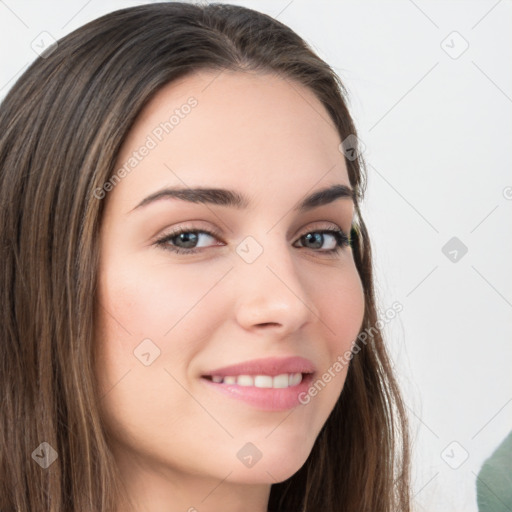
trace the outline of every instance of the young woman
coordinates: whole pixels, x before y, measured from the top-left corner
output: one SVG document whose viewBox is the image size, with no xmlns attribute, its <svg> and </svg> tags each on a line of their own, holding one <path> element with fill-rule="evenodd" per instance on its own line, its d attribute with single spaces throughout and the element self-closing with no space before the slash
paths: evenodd
<svg viewBox="0 0 512 512">
<path fill-rule="evenodd" d="M 383 342 L 373 289 L 371 245 L 359 207 L 364 193 L 364 174 L 354 125 L 345 103 L 343 86 L 331 69 L 289 28 L 262 13 L 236 6 L 157 3 L 111 12 L 66 36 L 33 63 L 6 96 L 0 110 L 0 176 L 2 251 L 0 370 L 1 401 L 0 508 L 3 512 L 240 511 L 409 511 L 409 453 L 406 415 Z"/>
</svg>

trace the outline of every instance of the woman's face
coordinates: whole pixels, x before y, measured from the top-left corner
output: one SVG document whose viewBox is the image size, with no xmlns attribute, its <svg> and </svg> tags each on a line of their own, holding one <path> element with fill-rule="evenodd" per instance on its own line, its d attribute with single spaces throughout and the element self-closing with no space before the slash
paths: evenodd
<svg viewBox="0 0 512 512">
<path fill-rule="evenodd" d="M 304 464 L 320 431 L 342 391 L 348 368 L 333 372 L 333 366 L 352 345 L 360 330 L 364 311 L 363 290 L 350 247 L 329 230 L 350 231 L 354 210 L 352 199 L 342 195 L 323 205 L 321 200 L 302 209 L 296 207 L 312 194 L 332 185 L 350 186 L 339 137 L 324 107 L 308 89 L 275 76 L 224 71 L 219 73 L 200 72 L 166 86 L 148 104 L 124 143 L 116 169 L 125 168 L 96 195 L 106 202 L 102 226 L 98 297 L 97 348 L 97 374 L 103 396 L 100 404 L 117 459 L 134 483 L 143 472 L 146 478 L 168 478 L 175 482 L 190 476 L 234 483 L 271 484 L 288 478 Z M 216 201 L 192 201 L 191 188 L 228 189 L 248 203 L 244 206 L 229 204 L 223 192 L 212 195 Z M 331 368 L 331 377 L 314 396 L 306 391 Z M 163 194 L 152 200 L 143 200 L 166 189 L 184 189 L 179 198 Z M 277 360 L 222 371 L 218 369 L 269 358 Z"/>
</svg>

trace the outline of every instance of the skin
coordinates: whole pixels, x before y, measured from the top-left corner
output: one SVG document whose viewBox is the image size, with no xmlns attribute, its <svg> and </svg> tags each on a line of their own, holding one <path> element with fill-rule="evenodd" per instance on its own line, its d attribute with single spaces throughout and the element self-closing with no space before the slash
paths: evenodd
<svg viewBox="0 0 512 512">
<path fill-rule="evenodd" d="M 199 103 L 154 149 L 101 200 L 106 201 L 101 230 L 96 333 L 96 374 L 102 392 L 101 411 L 129 498 L 139 512 L 214 511 L 266 512 L 271 484 L 290 478 L 304 464 L 320 431 L 340 395 L 346 378 L 346 366 L 308 403 L 287 411 L 264 411 L 211 390 L 200 377 L 209 370 L 262 357 L 300 355 L 313 361 L 320 375 L 332 366 L 338 356 L 351 349 L 362 325 L 364 310 L 363 290 L 350 247 L 344 245 L 335 256 L 322 252 L 334 246 L 334 237 L 325 235 L 323 245 L 309 247 L 302 236 L 335 226 L 349 234 L 354 212 L 353 200 L 344 198 L 302 214 L 291 209 L 309 193 L 332 184 L 350 185 L 343 154 L 339 150 L 340 138 L 324 107 L 309 89 L 273 75 L 222 71 L 194 73 L 161 89 L 146 107 L 124 143 L 118 162 L 120 168 L 156 128 L 193 95 Z M 207 186 L 233 189 L 249 197 L 250 207 L 245 210 L 166 199 L 132 210 L 147 196 L 168 186 Z M 182 227 L 219 231 L 218 238 L 200 234 L 198 254 L 176 254 L 154 243 L 156 239 Z M 251 235 L 264 252 L 250 265 L 237 254 L 236 247 Z M 160 355 L 147 367 L 133 353 L 143 339 L 149 339 L 160 349 Z M 250 469 L 240 462 L 236 453 L 250 441 L 264 454 Z M 119 503 L 119 512 L 128 510 L 127 503 Z"/>
</svg>

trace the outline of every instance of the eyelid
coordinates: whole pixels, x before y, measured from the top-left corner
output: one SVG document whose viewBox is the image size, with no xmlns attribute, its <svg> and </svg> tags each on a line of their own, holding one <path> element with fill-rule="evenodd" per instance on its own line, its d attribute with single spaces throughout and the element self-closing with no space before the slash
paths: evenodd
<svg viewBox="0 0 512 512">
<path fill-rule="evenodd" d="M 351 247 L 352 243 L 351 237 L 352 231 L 350 234 L 336 224 L 329 227 L 324 226 L 316 228 L 312 226 L 301 234 L 293 244 L 300 243 L 300 248 L 309 249 L 302 244 L 302 239 L 309 234 L 316 233 L 328 234 L 333 237 L 336 241 L 335 247 L 327 250 L 321 250 L 311 249 L 314 253 L 328 257 L 337 257 L 344 252 L 344 248 Z M 182 226 L 173 229 L 171 233 L 162 236 L 155 241 L 152 245 L 156 247 L 161 247 L 165 250 L 175 254 L 186 256 L 191 256 L 203 252 L 211 246 L 200 248 L 182 248 L 171 245 L 167 246 L 167 243 L 177 236 L 186 233 L 195 233 L 196 235 L 205 234 L 210 237 L 218 240 L 222 240 L 218 232 L 217 227 L 211 230 L 198 228 L 194 226 Z M 222 241 L 223 246 L 227 244 Z"/>
<path fill-rule="evenodd" d="M 170 230 L 155 236 L 152 241 L 153 242 L 178 234 L 184 231 L 189 231 L 204 232 L 224 242 L 221 230 L 214 226 L 205 227 L 197 224 L 188 224 L 187 223 L 175 227 Z M 344 229 L 336 223 L 331 221 L 314 221 L 297 231 L 296 238 L 300 238 L 306 234 L 316 230 L 329 229 L 341 230 L 349 237 L 352 225 L 348 231 Z"/>
<path fill-rule="evenodd" d="M 153 239 L 153 241 L 157 241 L 162 239 L 174 236 L 183 232 L 198 232 L 205 233 L 214 237 L 222 241 L 222 235 L 221 230 L 213 226 L 207 227 L 189 224 L 185 224 L 174 227 L 169 230 L 157 235 Z"/>
</svg>

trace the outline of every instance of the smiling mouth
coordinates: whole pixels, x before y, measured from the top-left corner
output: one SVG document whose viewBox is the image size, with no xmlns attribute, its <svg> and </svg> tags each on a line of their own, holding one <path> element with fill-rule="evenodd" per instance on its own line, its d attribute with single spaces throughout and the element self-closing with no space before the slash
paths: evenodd
<svg viewBox="0 0 512 512">
<path fill-rule="evenodd" d="M 201 380 L 213 391 L 221 394 L 231 399 L 240 400 L 261 411 L 276 412 L 288 410 L 301 404 L 299 397 L 307 392 L 313 381 L 316 371 L 310 372 L 293 372 L 289 373 L 273 371 L 268 371 L 274 375 L 246 371 L 247 373 L 229 375 L 227 371 L 222 371 L 223 375 L 213 372 L 209 375 L 202 375 Z"/>
<path fill-rule="evenodd" d="M 251 375 L 223 376 L 209 375 L 201 377 L 215 383 L 219 384 L 234 385 L 245 387 L 265 388 L 282 389 L 298 386 L 304 379 L 313 374 L 307 373 L 285 373 L 274 376 L 266 375 Z"/>
</svg>

